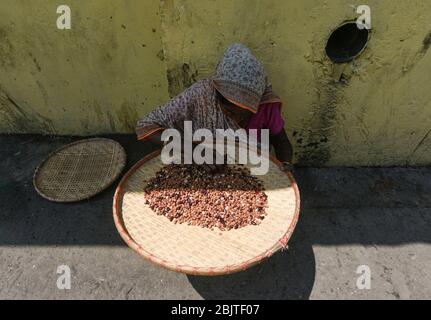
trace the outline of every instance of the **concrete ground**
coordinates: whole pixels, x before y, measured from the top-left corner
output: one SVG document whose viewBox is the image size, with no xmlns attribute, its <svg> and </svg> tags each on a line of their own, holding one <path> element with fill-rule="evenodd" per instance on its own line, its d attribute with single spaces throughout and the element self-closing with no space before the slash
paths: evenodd
<svg viewBox="0 0 431 320">
<path fill-rule="evenodd" d="M 0 143 L 0 299 L 7 299 L 224 299 L 431 299 L 431 168 L 299 168 L 295 174 L 301 191 L 302 203 L 300 219 L 287 251 L 276 255 L 258 266 L 238 274 L 210 278 L 184 275 L 168 271 L 143 260 L 123 243 L 113 224 L 111 206 L 115 185 L 91 200 L 73 204 L 56 204 L 43 199 L 33 190 L 32 177 L 35 167 L 54 149 L 75 139 L 60 137 L 51 138 L 29 135 L 1 135 Z M 134 136 L 114 136 L 128 151 L 128 168 L 151 149 L 148 144 L 135 142 Z M 56 272 L 59 265 L 68 265 L 71 269 L 72 281 L 70 290 L 59 290 L 56 285 L 59 276 Z M 367 265 L 371 273 L 371 289 L 357 289 L 357 267 Z"/>
</svg>

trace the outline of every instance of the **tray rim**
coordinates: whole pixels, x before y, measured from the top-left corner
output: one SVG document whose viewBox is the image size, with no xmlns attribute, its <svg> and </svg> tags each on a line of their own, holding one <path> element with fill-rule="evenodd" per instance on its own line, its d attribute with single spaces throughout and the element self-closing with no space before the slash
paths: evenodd
<svg viewBox="0 0 431 320">
<path fill-rule="evenodd" d="M 38 194 L 42 197 L 50 201 L 61 203 L 70 203 L 77 202 L 89 199 L 99 194 L 109 188 L 119 177 L 124 170 L 127 160 L 127 156 L 126 152 L 124 148 L 119 142 L 112 139 L 106 138 L 101 138 L 97 137 L 95 138 L 80 139 L 62 146 L 49 153 L 39 164 L 36 168 L 32 178 L 33 186 Z M 43 193 L 43 192 L 39 187 L 36 180 L 38 175 L 42 169 L 46 162 L 58 153 L 70 147 L 75 145 L 93 141 L 103 141 L 117 144 L 120 148 L 120 150 L 124 157 L 124 161 L 121 165 L 121 169 L 117 175 L 113 176 L 111 180 L 102 188 L 101 188 L 96 192 L 90 195 L 85 196 L 71 200 L 62 200 L 51 197 Z"/>
</svg>

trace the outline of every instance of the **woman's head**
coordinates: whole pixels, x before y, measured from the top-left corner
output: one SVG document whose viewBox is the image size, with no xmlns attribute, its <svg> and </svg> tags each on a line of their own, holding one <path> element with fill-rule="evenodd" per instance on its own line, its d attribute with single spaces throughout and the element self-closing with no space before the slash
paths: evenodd
<svg viewBox="0 0 431 320">
<path fill-rule="evenodd" d="M 220 106 L 222 110 L 222 111 L 226 116 L 235 121 L 238 125 L 243 126 L 250 118 L 252 114 L 252 112 L 246 109 L 240 107 L 233 102 L 230 101 L 224 97 L 221 93 L 217 92 L 218 97 L 220 102 Z"/>
<path fill-rule="evenodd" d="M 217 67 L 216 75 L 213 80 L 216 88 L 221 95 L 229 101 L 242 108 L 253 112 L 257 112 L 258 107 L 267 86 L 266 73 L 263 66 L 253 55 L 249 49 L 241 44 L 237 43 L 231 45 L 225 50 L 224 54 Z"/>
</svg>

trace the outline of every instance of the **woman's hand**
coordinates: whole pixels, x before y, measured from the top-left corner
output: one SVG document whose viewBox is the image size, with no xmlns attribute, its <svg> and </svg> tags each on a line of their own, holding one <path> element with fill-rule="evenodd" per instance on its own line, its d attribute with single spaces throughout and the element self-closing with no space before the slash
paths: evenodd
<svg viewBox="0 0 431 320">
<path fill-rule="evenodd" d="M 289 162 L 285 161 L 286 162 L 281 162 L 280 169 L 283 171 L 288 172 L 292 172 L 294 167 L 292 166 L 294 165 Z"/>
<path fill-rule="evenodd" d="M 292 161 L 293 149 L 291 144 L 283 127 L 283 129 L 279 133 L 270 137 L 270 143 L 274 146 L 275 152 L 277 158 L 282 164 L 280 169 L 284 171 L 293 171 L 293 166 Z"/>
</svg>

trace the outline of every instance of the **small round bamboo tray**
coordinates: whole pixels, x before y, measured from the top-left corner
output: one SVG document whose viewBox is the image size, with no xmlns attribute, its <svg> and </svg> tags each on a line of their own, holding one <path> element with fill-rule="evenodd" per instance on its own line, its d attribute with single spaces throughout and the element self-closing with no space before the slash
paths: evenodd
<svg viewBox="0 0 431 320">
<path fill-rule="evenodd" d="M 285 249 L 298 220 L 300 205 L 299 191 L 296 182 L 291 174 L 282 172 L 279 168 L 280 163 L 272 156 L 268 174 L 258 177 L 263 183 L 268 199 L 267 215 L 259 225 L 240 228 L 235 230 L 223 231 L 184 224 L 174 224 L 165 217 L 156 215 L 145 202 L 144 193 L 146 182 L 159 170 L 163 167 L 159 150 L 147 155 L 130 169 L 122 179 L 115 193 L 113 203 L 113 213 L 115 224 L 121 236 L 128 246 L 145 258 L 165 268 L 182 273 L 205 276 L 228 274 L 244 270 L 258 263 L 271 256 L 280 249 Z"/>
<path fill-rule="evenodd" d="M 94 138 L 77 141 L 64 146 L 51 153 L 36 169 L 33 179 L 33 183 L 36 190 L 41 196 L 51 201 L 60 202 L 73 202 L 87 199 L 101 192 L 111 185 L 118 177 L 124 168 L 126 161 L 126 154 L 122 146 L 114 140 L 102 138 Z"/>
</svg>

